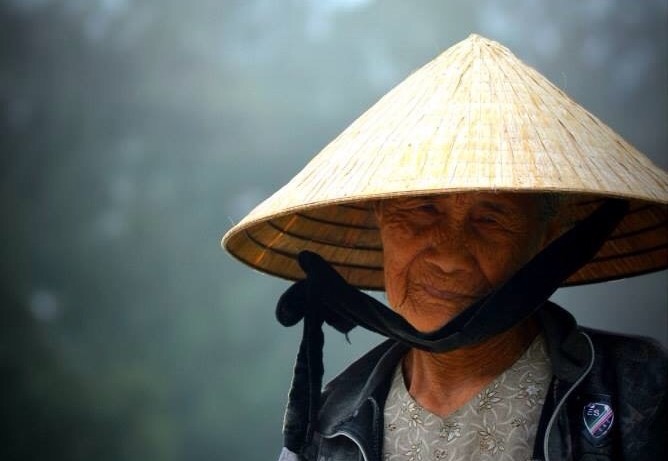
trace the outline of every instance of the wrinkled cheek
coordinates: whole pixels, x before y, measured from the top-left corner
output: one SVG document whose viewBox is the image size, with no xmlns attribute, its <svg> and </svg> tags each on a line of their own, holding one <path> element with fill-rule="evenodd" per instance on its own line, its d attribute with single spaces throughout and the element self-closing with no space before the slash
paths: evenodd
<svg viewBox="0 0 668 461">
<path fill-rule="evenodd" d="M 406 282 L 404 273 L 396 263 L 387 261 L 385 265 L 385 283 L 386 295 L 389 303 L 392 308 L 395 308 L 405 296 L 406 286 Z"/>
<path fill-rule="evenodd" d="M 496 246 L 495 250 L 489 250 L 487 256 L 479 258 L 479 261 L 484 261 L 481 268 L 492 285 L 496 286 L 506 281 L 520 269 L 530 258 L 533 254 L 531 247 L 532 242 L 528 242 L 524 245 L 519 245 L 514 242 L 508 242 L 504 244 Z"/>
<path fill-rule="evenodd" d="M 418 251 L 414 248 L 405 246 L 402 248 L 396 248 L 396 251 L 387 255 L 385 259 L 385 276 L 386 296 L 391 307 L 396 310 L 398 306 L 404 303 L 408 294 L 410 278 L 410 269 L 413 265 Z"/>
<path fill-rule="evenodd" d="M 385 286 L 386 296 L 391 307 L 395 308 L 402 303 L 407 294 L 407 288 L 409 268 L 416 256 L 420 253 L 420 249 L 423 243 L 422 239 L 415 238 L 414 233 L 410 232 L 407 226 L 389 226 L 385 229 L 386 234 L 381 233 L 383 248 L 384 270 Z"/>
</svg>

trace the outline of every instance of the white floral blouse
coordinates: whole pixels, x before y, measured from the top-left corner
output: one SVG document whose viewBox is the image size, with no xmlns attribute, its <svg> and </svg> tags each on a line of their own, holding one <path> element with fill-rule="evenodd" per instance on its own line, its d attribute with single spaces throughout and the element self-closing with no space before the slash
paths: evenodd
<svg viewBox="0 0 668 461">
<path fill-rule="evenodd" d="M 521 357 L 474 398 L 447 417 L 442 418 L 422 408 L 410 395 L 405 386 L 400 364 L 396 369 L 384 412 L 384 441 L 383 452 L 385 461 L 451 461 L 470 460 L 519 461 L 531 459 L 535 436 L 544 400 L 551 378 L 551 366 L 546 352 L 544 338 L 540 334 Z"/>
</svg>

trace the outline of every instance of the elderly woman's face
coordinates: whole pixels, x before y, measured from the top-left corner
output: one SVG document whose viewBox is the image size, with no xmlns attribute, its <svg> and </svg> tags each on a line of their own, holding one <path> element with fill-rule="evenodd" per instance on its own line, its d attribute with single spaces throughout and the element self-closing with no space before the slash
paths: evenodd
<svg viewBox="0 0 668 461">
<path fill-rule="evenodd" d="M 549 233 L 542 215 L 542 203 L 536 196 L 505 193 L 466 193 L 422 198 L 400 198 L 383 201 L 377 212 L 384 253 L 385 288 L 390 305 L 417 329 L 424 332 L 432 331 L 442 326 L 472 303 L 486 294 L 513 274 L 546 244 Z"/>
</svg>

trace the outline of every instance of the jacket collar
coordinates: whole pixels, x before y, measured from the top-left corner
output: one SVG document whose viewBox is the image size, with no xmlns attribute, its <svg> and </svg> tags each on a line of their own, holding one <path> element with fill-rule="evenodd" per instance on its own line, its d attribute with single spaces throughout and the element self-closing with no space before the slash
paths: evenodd
<svg viewBox="0 0 668 461">
<path fill-rule="evenodd" d="M 383 404 L 389 390 L 390 378 L 401 358 L 405 355 L 409 348 L 393 340 L 386 340 L 373 349 L 331 381 L 324 389 L 321 400 L 322 404 L 319 414 L 319 431 L 325 435 L 330 435 L 337 431 L 341 425 L 356 418 L 360 410 L 370 399 L 379 404 Z"/>
<path fill-rule="evenodd" d="M 537 317 L 546 341 L 549 356 L 551 361 L 553 375 L 559 380 L 565 383 L 574 383 L 588 367 L 593 358 L 589 342 L 578 327 L 574 317 L 569 312 L 548 300 L 537 313 Z"/>
</svg>

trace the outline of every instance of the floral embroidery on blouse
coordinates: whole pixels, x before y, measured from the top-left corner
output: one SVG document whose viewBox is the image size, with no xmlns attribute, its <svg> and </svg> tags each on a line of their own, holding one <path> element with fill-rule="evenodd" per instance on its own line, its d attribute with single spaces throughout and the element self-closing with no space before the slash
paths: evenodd
<svg viewBox="0 0 668 461">
<path fill-rule="evenodd" d="M 505 451 L 504 442 L 504 437 L 496 432 L 496 428 L 494 424 L 490 427 L 486 427 L 484 430 L 478 431 L 481 452 L 485 453 L 496 454 L 500 451 Z"/>
<path fill-rule="evenodd" d="M 408 461 L 422 461 L 422 442 L 416 442 L 411 444 L 408 451 L 404 455 L 407 456 Z"/>
<path fill-rule="evenodd" d="M 519 359 L 470 401 L 445 418 L 433 414 L 419 405 L 406 390 L 399 363 L 395 372 L 384 410 L 384 432 L 383 461 L 460 461 L 473 459 L 487 461 L 504 461 L 527 460 L 531 458 L 536 431 L 548 385 L 551 379 L 551 369 L 543 338 L 540 334 Z"/>
<path fill-rule="evenodd" d="M 461 424 L 457 422 L 442 422 L 439 435 L 440 437 L 445 438 L 447 442 L 451 441 L 455 438 L 461 436 Z"/>
<path fill-rule="evenodd" d="M 520 381 L 519 386 L 520 390 L 517 395 L 516 398 L 525 400 L 528 407 L 533 407 L 539 403 L 542 404 L 542 400 L 538 400 L 542 398 L 543 391 L 545 386 L 550 383 L 545 383 L 544 380 L 536 380 L 532 372 L 530 372 Z"/>
<path fill-rule="evenodd" d="M 501 402 L 501 398 L 497 396 L 497 391 L 499 383 L 495 381 L 491 386 L 485 389 L 480 393 L 478 395 L 479 402 L 478 403 L 478 411 L 491 410 L 493 405 L 497 403 Z"/>
</svg>

